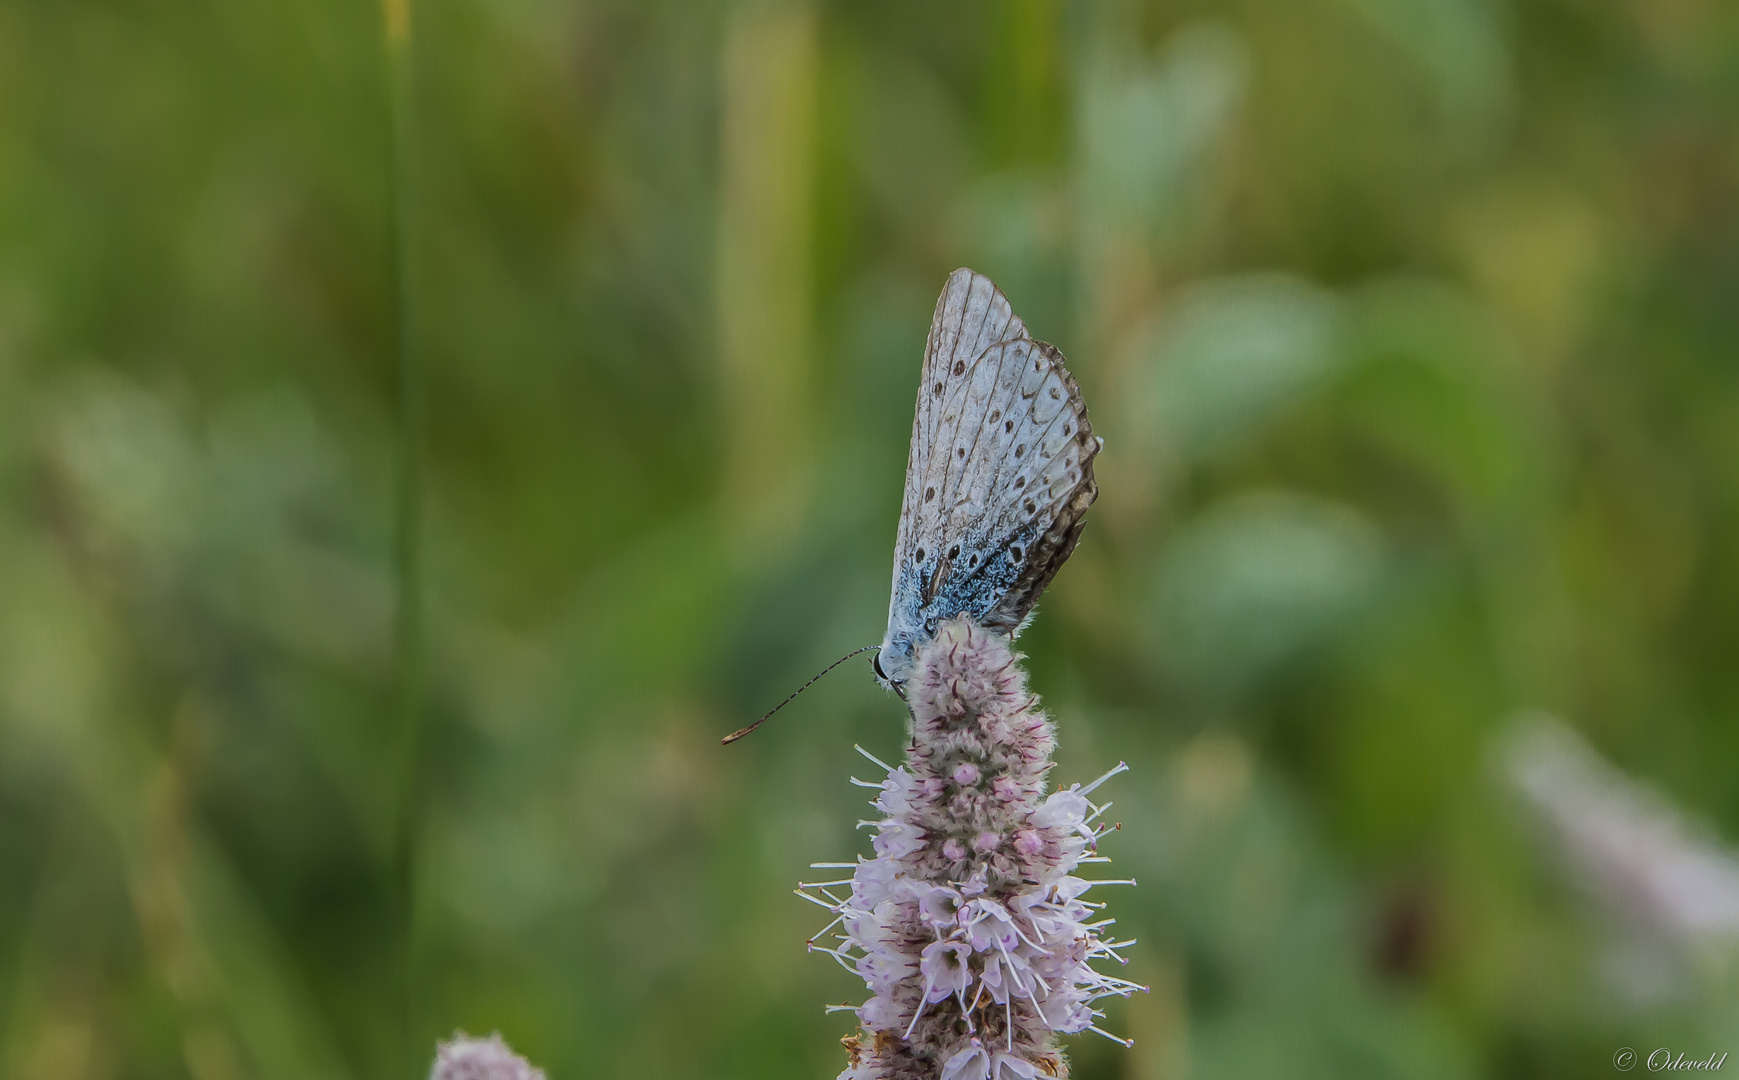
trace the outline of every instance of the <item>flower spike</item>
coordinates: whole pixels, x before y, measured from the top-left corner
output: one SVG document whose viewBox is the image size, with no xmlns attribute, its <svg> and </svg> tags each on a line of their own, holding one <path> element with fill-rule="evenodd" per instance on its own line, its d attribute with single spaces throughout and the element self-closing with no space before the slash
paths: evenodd
<svg viewBox="0 0 1739 1080">
<path fill-rule="evenodd" d="M 855 1010 L 863 1031 L 844 1040 L 852 1059 L 838 1080 L 1024 1080 L 1068 1077 L 1056 1036 L 1088 1030 L 1128 1045 L 1096 1026 L 1092 1001 L 1146 989 L 1092 969 L 1090 959 L 1123 960 L 1117 951 L 1134 943 L 1099 936 L 1113 921 L 1094 917 L 1102 905 L 1080 899 L 1095 884 L 1134 884 L 1133 880 L 1084 880 L 1074 873 L 1082 862 L 1100 861 L 1093 844 L 1112 827 L 1093 828 L 1090 822 L 1110 806 L 1092 804 L 1086 795 L 1129 767 L 1122 762 L 1088 785 L 1046 792 L 1055 731 L 1030 692 L 1007 639 L 962 617 L 944 623 L 918 656 L 907 693 L 913 736 L 903 764 L 894 768 L 857 749 L 888 774 L 878 787 L 875 849 L 874 859 L 815 866 L 853 870 L 850 880 L 805 885 L 799 894 L 832 912 L 843 931 L 837 951 L 813 945 L 863 977 L 872 996 Z M 843 899 L 830 890 L 850 885 Z"/>
</svg>

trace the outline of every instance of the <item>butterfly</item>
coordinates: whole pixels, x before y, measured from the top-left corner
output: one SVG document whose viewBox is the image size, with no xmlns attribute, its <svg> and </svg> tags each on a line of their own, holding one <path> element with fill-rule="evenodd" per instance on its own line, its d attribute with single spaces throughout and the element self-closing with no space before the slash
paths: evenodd
<svg viewBox="0 0 1739 1080">
<path fill-rule="evenodd" d="M 985 276 L 963 267 L 951 275 L 937 303 L 926 345 L 896 542 L 887 632 L 880 646 L 867 646 L 841 657 L 758 720 L 722 739 L 727 744 L 742 738 L 842 662 L 865 651 L 874 651 L 873 668 L 879 682 L 903 696 L 919 650 L 945 619 L 964 614 L 989 629 L 1015 636 L 1030 618 L 1036 601 L 1076 546 L 1085 513 L 1098 495 L 1092 464 L 1103 443 L 1091 430 L 1079 390 L 1058 348 L 1031 338 L 1002 292 Z"/>
<path fill-rule="evenodd" d="M 1058 348 L 1032 338 L 1002 292 L 987 277 L 963 267 L 951 275 L 937 303 L 926 344 L 895 549 L 887 633 L 872 662 L 878 680 L 901 695 L 918 651 L 944 620 L 963 613 L 989 629 L 1016 636 L 1030 618 L 1036 602 L 1074 548 L 1097 490 L 1092 463 L 1104 442 L 1092 433 L 1080 392 Z"/>
</svg>

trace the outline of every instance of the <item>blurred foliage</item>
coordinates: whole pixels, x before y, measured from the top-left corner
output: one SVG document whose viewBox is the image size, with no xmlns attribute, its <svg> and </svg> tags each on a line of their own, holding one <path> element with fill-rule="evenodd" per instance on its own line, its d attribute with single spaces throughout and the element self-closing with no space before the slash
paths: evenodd
<svg viewBox="0 0 1739 1080">
<path fill-rule="evenodd" d="M 912 4 L 425 0 L 415 6 L 417 145 L 410 192 L 393 194 L 379 11 L 335 0 L 240 4 L 5 0 L 0 29 L 0 1074 L 38 1079 L 414 1076 L 400 1049 L 401 923 L 394 898 L 393 300 L 387 247 L 396 198 L 411 205 L 415 332 L 426 381 L 427 714 L 417 828 L 411 1043 L 495 1028 L 553 1077 L 815 1077 L 838 1071 L 846 1022 L 819 1010 L 862 989 L 801 945 L 818 921 L 788 890 L 809 864 L 862 849 L 851 743 L 897 754 L 902 710 L 862 673 L 835 675 L 741 747 L 715 742 L 845 649 L 879 638 L 916 371 L 936 289 L 962 263 L 998 279 L 1032 329 L 1067 351 L 1106 444 L 1092 524 L 1022 645 L 1061 724 L 1065 783 L 1128 758 L 1111 853 L 1144 883 L 1114 900 L 1151 993 L 1110 1018 L 1137 1046 L 1076 1045 L 1079 1077 L 1589 1077 L 1622 1045 L 1739 1052 L 1732 963 L 1714 961 L 1641 1003 L 1598 963 L 1614 930 L 1559 879 L 1490 770 L 1490 742 L 1519 709 L 1550 709 L 1730 839 L 1739 836 L 1739 366 L 1739 8 L 1722 0 L 1039 0 Z"/>
</svg>

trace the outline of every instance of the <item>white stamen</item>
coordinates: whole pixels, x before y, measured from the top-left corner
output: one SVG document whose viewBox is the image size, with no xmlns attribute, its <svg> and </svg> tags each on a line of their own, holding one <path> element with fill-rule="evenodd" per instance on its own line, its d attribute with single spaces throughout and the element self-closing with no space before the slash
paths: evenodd
<svg viewBox="0 0 1739 1080">
<path fill-rule="evenodd" d="M 856 965 L 855 959 L 839 951 L 816 946 L 809 951 L 823 953 L 832 957 L 843 969 L 852 974 L 862 976 Z"/>
<path fill-rule="evenodd" d="M 825 926 L 819 931 L 809 940 L 811 943 L 833 928 L 838 925 L 847 918 L 847 914 L 841 913 L 835 919 Z"/>
<path fill-rule="evenodd" d="M 1108 956 L 1116 960 L 1121 964 L 1125 964 L 1128 962 L 1110 947 L 1102 945 L 1088 953 L 1089 957 L 1093 957 Z"/>
<path fill-rule="evenodd" d="M 1089 1025 L 1087 1029 L 1101 1035 L 1110 1040 L 1118 1043 L 1128 1048 L 1133 1047 L 1133 1040 L 1116 1036 L 1099 1028 L 1095 1025 Z"/>
<path fill-rule="evenodd" d="M 860 745 L 854 744 L 854 749 L 870 761 L 878 766 L 891 775 L 895 770 L 874 756 Z"/>
<path fill-rule="evenodd" d="M 909 1039 L 928 1002 L 928 994 L 931 988 L 928 977 L 925 980 L 923 993 L 915 1010 L 912 1020 L 902 1038 Z"/>
<path fill-rule="evenodd" d="M 1121 760 L 1119 764 L 1079 791 L 1084 797 L 1116 775 L 1129 770 L 1129 765 Z"/>
<path fill-rule="evenodd" d="M 1027 996 L 1040 1020 L 1047 1027 L 1054 1027 L 1043 1012 L 1042 1007 L 1030 988 L 1029 987 Z"/>
</svg>

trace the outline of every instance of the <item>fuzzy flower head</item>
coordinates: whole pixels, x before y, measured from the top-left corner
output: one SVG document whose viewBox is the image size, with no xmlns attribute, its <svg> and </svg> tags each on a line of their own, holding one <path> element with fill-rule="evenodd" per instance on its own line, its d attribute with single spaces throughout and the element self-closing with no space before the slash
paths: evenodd
<svg viewBox="0 0 1739 1080">
<path fill-rule="evenodd" d="M 1574 730 L 1556 720 L 1538 716 L 1518 726 L 1503 746 L 1509 779 L 1555 835 L 1568 867 L 1628 930 L 1640 938 L 1675 943 L 1688 955 L 1739 953 L 1739 854 L 1723 846 L 1706 825 L 1689 817 L 1659 793 L 1630 778 L 1600 757 Z"/>
<path fill-rule="evenodd" d="M 1082 895 L 1096 885 L 1130 884 L 1077 877 L 1082 862 L 1101 862 L 1095 843 L 1107 829 L 1088 795 L 1123 764 L 1090 785 L 1046 793 L 1055 731 L 1027 687 L 1007 639 L 962 617 L 945 623 L 919 654 L 907 689 L 913 736 L 902 767 L 889 768 L 873 805 L 885 816 L 876 825 L 875 858 L 836 866 L 853 871 L 850 878 L 806 885 L 804 895 L 836 916 L 812 944 L 864 979 L 872 997 L 855 1010 L 863 1032 L 844 1041 L 852 1058 L 839 1080 L 1024 1080 L 1068 1076 L 1055 1036 L 1097 1028 L 1095 1001 L 1144 988 L 1090 967 L 1101 957 L 1123 962 L 1117 951 L 1133 941 L 1108 941 L 1099 934 L 1113 923 Z"/>
<path fill-rule="evenodd" d="M 438 1044 L 437 1056 L 430 1073 L 430 1080 L 545 1080 L 545 1072 L 532 1066 L 526 1059 L 515 1054 L 498 1033 L 494 1033 L 487 1039 L 474 1038 L 458 1031 L 452 1040 Z"/>
</svg>

